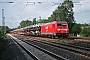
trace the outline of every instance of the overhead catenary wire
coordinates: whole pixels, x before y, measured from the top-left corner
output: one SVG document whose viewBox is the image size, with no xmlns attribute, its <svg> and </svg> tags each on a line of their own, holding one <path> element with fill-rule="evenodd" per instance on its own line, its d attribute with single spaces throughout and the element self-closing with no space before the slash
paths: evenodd
<svg viewBox="0 0 90 60">
<path fill-rule="evenodd" d="M 28 4 L 28 2 L 18 14 L 15 19 L 15 21 L 21 12 L 22 14 L 22 12 L 26 7 Z M 29 0 L 29 1 L 30 1 L 31 0 Z"/>
<path fill-rule="evenodd" d="M 28 6 L 29 6 L 30 3 L 28 3 L 26 7 L 26 4 L 25 6 L 22 6 L 21 9 L 19 7 L 20 5 L 19 4 L 21 4 L 29 2 L 30 1 L 22 2 L 24 1 L 20 2 L 16 2 L 14 3 L 18 3 L 18 5 L 14 5 L 13 7 L 18 6 L 16 7 L 19 11 L 19 8 L 20 10 L 17 14 L 15 12 L 15 16 L 11 15 L 13 16 L 12 19 L 13 20 L 17 20 L 17 19 L 19 15 L 20 17 L 22 16 L 20 16 L 23 11 L 24 13 L 24 11 L 27 6 Z M 45 8 L 44 9 L 44 10 L 39 12 L 34 15 L 36 16 L 40 16 L 41 13 L 41 17 L 43 12 L 44 14 L 44 11 L 48 11 L 46 10 L 53 8 L 51 7 L 56 6 L 54 4 L 57 4 L 58 6 L 59 2 L 55 3 L 56 2 L 53 3 L 52 1 L 53 4 L 52 5 L 48 6 Z M 83 6 L 84 5 L 89 4 L 90 2 L 85 2 L 81 3 L 79 2 L 74 2 L 75 6 L 76 4 L 78 8 L 79 6 L 79 8 Z M 75 11 L 75 14 L 79 14 L 90 12 L 89 8 L 88 10 L 86 9 L 87 10 L 80 12 L 82 11 L 80 11 L 76 13 Z M 41 4 L 41 5 L 45 3 L 48 3 L 49 0 L 45 1 L 47 2 L 35 2 L 35 4 Z M 17 17 L 15 17 L 16 15 Z M 50 1 L 50 3 L 51 3 L 51 2 Z M 32 2 L 32 4 L 33 4 L 33 3 Z M 83 14 L 83 15 L 84 15 L 85 14 Z M 47 16 L 47 18 L 48 18 L 48 17 Z"/>
<path fill-rule="evenodd" d="M 86 10 L 88 11 L 84 11 L 77 13 L 74 14 L 78 14 L 90 12 L 90 10 Z"/>
<path fill-rule="evenodd" d="M 17 16 L 18 17 L 20 15 L 27 5 L 30 5 L 38 3 L 40 4 L 45 3 L 47 2 L 27 2 L 26 6 L 24 6 L 24 7 L 19 13 Z M 40 13 L 45 11 L 52 7 L 53 6 L 55 5 L 52 5 L 42 11 L 37 13 L 35 16 L 37 16 L 39 14 L 40 16 Z M 73 2 L 76 3 L 80 3 L 78 2 Z M 31 3 L 33 4 L 28 4 Z M 89 3 L 88 1 L 87 3 Z M 55 2 L 54 4 L 56 4 Z M 59 4 L 61 4 L 60 2 Z M 58 2 L 57 1 L 57 3 L 58 3 Z"/>
<path fill-rule="evenodd" d="M 22 3 L 22 1 L 18 3 L 21 5 Z M 17 5 L 14 4 L 11 8 Z M 19 9 L 19 7 L 16 8 Z M 14 14 L 13 12 L 12 16 Z M 12 19 L 14 18 L 13 16 Z"/>
<path fill-rule="evenodd" d="M 40 12 L 41 13 L 47 10 L 48 8 L 49 10 L 52 6 L 56 6 L 54 5 L 52 5 L 42 11 L 37 13 L 36 15 L 38 15 L 38 13 L 40 17 Z M 63 1 L 61 0 L 56 3 Z M 53 3 L 54 3 L 54 2 L 53 1 Z M 61 4 L 61 3 L 60 2 L 60 4 Z"/>
<path fill-rule="evenodd" d="M 34 5 L 37 3 L 41 4 L 42 3 L 48 3 L 46 2 L 27 2 L 27 3 L 24 7 L 18 14 L 14 20 L 16 20 L 18 16 L 22 13 L 26 6 L 31 5 L 35 4 Z M 44 11 L 50 8 L 51 7 L 49 7 L 44 10 Z M 29 4 L 29 3 L 33 3 L 34 4 Z M 53 6 L 52 4 L 51 8 Z M 29 0 L 29 1 L 30 1 L 31 0 Z M 61 1 L 62 1 L 63 0 L 61 0 Z M 60 1 L 59 0 L 59 2 L 60 2 Z M 36 13 L 36 15 L 37 15 L 37 14 Z"/>
<path fill-rule="evenodd" d="M 51 5 L 51 6 L 38 13 L 35 15 L 39 14 L 40 16 L 40 13 L 45 11 L 55 5 Z M 60 3 L 56 2 L 58 3 L 52 2 L 56 5 L 61 5 L 63 3 Z M 72 2 L 75 3 L 78 5 L 82 5 L 84 4 L 80 4 L 80 2 Z M 86 4 L 89 3 L 90 3 L 90 2 L 86 2 Z M 86 10 L 85 12 L 87 12 Z M 63 0 L 61 0 L 61 1 L 62 1 Z M 60 1 L 59 0 L 59 2 L 60 2 Z"/>
<path fill-rule="evenodd" d="M 85 2 L 85 0 L 81 3 L 79 3 L 77 7 L 79 8 L 85 6 L 85 5 L 90 3 L 90 2 Z M 81 13 L 81 11 L 77 13 L 74 14 L 78 14 L 90 12 L 90 8 L 88 11 L 86 8 L 86 11 L 82 11 Z"/>
</svg>

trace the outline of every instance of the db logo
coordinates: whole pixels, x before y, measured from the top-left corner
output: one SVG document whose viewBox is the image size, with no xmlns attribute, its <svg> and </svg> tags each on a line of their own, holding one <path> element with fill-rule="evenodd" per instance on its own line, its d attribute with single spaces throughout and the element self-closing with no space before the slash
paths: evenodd
<svg viewBox="0 0 90 60">
<path fill-rule="evenodd" d="M 48 30 L 48 26 L 45 27 L 47 33 Z"/>
</svg>

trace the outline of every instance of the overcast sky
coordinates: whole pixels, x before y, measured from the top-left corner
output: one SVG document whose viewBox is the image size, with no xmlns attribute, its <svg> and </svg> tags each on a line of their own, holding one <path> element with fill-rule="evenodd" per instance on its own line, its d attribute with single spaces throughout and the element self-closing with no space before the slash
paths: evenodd
<svg viewBox="0 0 90 60">
<path fill-rule="evenodd" d="M 5 25 L 11 27 L 9 28 L 14 28 L 19 26 L 19 24 L 22 20 L 26 20 L 27 19 L 32 20 L 33 18 L 37 18 L 38 21 L 40 15 L 42 19 L 47 19 L 49 16 L 50 18 L 50 16 L 54 10 L 58 7 L 59 3 L 61 3 L 65 0 L 22 0 L 24 1 L 20 0 L 0 0 L 0 21 L 0 25 L 2 25 L 2 9 L 4 9 L 5 23 Z M 75 20 L 77 23 L 90 23 L 90 0 L 73 0 L 74 4 L 74 8 L 73 8 Z M 11 1 L 15 3 L 1 3 L 2 2 L 10 2 Z M 43 3 L 38 3 L 38 2 L 42 2 Z M 28 2 L 30 3 L 27 3 Z M 33 3 L 34 2 L 36 3 Z"/>
</svg>

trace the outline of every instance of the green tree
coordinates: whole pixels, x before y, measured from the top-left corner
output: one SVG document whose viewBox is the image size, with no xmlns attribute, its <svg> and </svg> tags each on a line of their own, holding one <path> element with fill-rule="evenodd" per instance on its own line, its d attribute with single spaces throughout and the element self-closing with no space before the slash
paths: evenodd
<svg viewBox="0 0 90 60">
<path fill-rule="evenodd" d="M 0 39 L 3 38 L 3 35 L 0 29 Z"/>
<path fill-rule="evenodd" d="M 81 25 L 84 27 L 86 27 L 90 25 L 86 23 L 85 23 Z"/>
<path fill-rule="evenodd" d="M 37 22 L 40 23 L 48 23 L 50 21 L 47 19 L 41 19 Z"/>
<path fill-rule="evenodd" d="M 27 26 L 32 25 L 32 21 L 26 20 L 25 23 L 26 25 L 24 26 Z"/>
<path fill-rule="evenodd" d="M 62 20 L 67 21 L 69 25 L 69 31 L 71 34 L 71 30 L 73 26 L 72 25 L 74 22 L 75 24 L 73 13 L 74 15 L 73 8 L 74 6 L 72 0 L 66 0 L 62 3 L 61 8 L 62 12 L 63 10 L 61 17 L 62 17 L 64 18 L 60 20 Z"/>
<path fill-rule="evenodd" d="M 80 35 L 82 35 L 86 37 L 89 36 L 90 38 L 90 26 L 89 26 L 85 28 L 80 32 Z"/>
<path fill-rule="evenodd" d="M 37 24 L 36 23 L 36 18 L 33 18 L 33 25 Z"/>
<path fill-rule="evenodd" d="M 81 25 L 79 24 L 74 24 L 74 26 L 72 28 L 72 33 L 77 34 L 78 33 L 79 34 L 80 33 L 82 29 L 81 30 Z"/>
<path fill-rule="evenodd" d="M 32 21 L 27 20 L 23 21 L 25 20 L 21 21 L 20 26 L 17 28 L 22 28 L 27 26 L 32 25 Z"/>
<path fill-rule="evenodd" d="M 9 29 L 9 27 L 7 26 L 0 26 L 0 32 L 1 30 L 2 34 L 7 33 L 7 32 Z"/>
<path fill-rule="evenodd" d="M 59 6 L 57 6 L 59 7 L 55 10 L 51 16 L 55 22 L 55 20 L 63 21 L 67 21 L 69 26 L 69 31 L 71 34 L 71 30 L 73 26 L 73 23 L 75 23 L 74 18 L 73 14 L 74 16 L 73 8 L 74 6 L 72 0 L 66 0 Z"/>
<path fill-rule="evenodd" d="M 48 17 L 48 22 L 52 22 L 53 20 L 52 16 L 50 17 Z"/>
<path fill-rule="evenodd" d="M 59 14 L 58 15 L 59 11 L 57 8 L 53 13 L 52 16 L 51 16 L 54 21 L 59 20 L 59 18 L 58 20 Z"/>
<path fill-rule="evenodd" d="M 7 45 L 6 35 L 4 34 L 0 31 L 0 54 L 2 54 L 5 49 L 6 43 Z"/>
</svg>

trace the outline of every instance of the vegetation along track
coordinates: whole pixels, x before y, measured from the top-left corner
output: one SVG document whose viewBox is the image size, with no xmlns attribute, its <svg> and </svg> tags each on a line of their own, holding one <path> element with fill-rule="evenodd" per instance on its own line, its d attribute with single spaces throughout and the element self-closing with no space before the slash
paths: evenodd
<svg viewBox="0 0 90 60">
<path fill-rule="evenodd" d="M 44 52 L 58 60 L 69 60 L 63 57 L 58 55 L 46 50 L 35 45 L 29 42 L 29 44 L 27 41 L 23 40 L 20 40 L 38 49 Z M 18 43 L 15 39 L 11 38 L 13 40 L 21 47 L 23 48 L 21 49 L 23 49 L 35 60 L 41 60 L 43 59 L 39 59 L 29 51 L 24 47 Z"/>
</svg>

